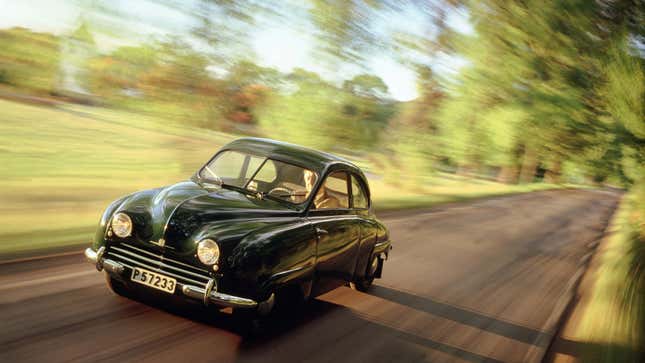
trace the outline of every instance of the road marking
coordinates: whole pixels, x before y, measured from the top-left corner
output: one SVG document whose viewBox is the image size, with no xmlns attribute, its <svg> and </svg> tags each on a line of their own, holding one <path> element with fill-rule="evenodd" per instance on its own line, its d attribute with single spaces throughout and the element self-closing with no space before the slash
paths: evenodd
<svg viewBox="0 0 645 363">
<path fill-rule="evenodd" d="M 70 273 L 30 280 L 17 282 L 0 286 L 0 291 L 2 291 L 17 288 L 24 288 L 58 281 L 73 278 L 97 273 L 93 270 L 89 270 L 87 271 L 82 271 L 78 272 Z"/>
<path fill-rule="evenodd" d="M 13 259 L 9 260 L 0 260 L 0 265 L 3 265 L 19 263 L 35 261 L 45 259 L 57 258 L 62 257 L 77 255 L 81 256 L 83 253 L 83 251 L 72 251 L 68 252 L 58 253 L 46 255 L 41 255 L 29 257 Z"/>
<path fill-rule="evenodd" d="M 442 210 L 427 212 L 416 214 L 411 214 L 407 216 L 402 217 L 386 218 L 388 217 L 383 218 L 383 222 L 387 223 L 391 223 L 408 222 L 419 219 L 423 217 L 429 218 L 442 215 L 455 210 L 454 208 L 450 210 Z"/>
<path fill-rule="evenodd" d="M 590 251 L 580 258 L 578 262 L 578 266 L 582 266 L 587 264 L 589 262 L 593 255 L 594 251 Z"/>
</svg>

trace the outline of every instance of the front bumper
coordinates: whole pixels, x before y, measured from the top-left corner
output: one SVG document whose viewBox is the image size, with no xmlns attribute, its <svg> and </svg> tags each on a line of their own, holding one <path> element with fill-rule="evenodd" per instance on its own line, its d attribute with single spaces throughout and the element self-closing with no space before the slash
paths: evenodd
<svg viewBox="0 0 645 363">
<path fill-rule="evenodd" d="M 202 301 L 206 305 L 213 304 L 225 307 L 256 309 L 262 310 L 266 309 L 267 305 L 273 305 L 274 296 L 272 295 L 265 301 L 259 303 L 251 299 L 226 294 L 215 291 L 215 280 L 213 279 L 208 282 L 206 288 L 191 285 L 183 284 L 179 291 L 185 296 L 193 299 Z M 115 275 L 122 275 L 125 270 L 125 266 L 118 262 L 104 257 L 105 247 L 100 247 L 97 252 L 91 248 L 87 248 L 84 253 L 87 261 L 95 265 L 96 269 L 100 271 L 104 270 Z"/>
</svg>

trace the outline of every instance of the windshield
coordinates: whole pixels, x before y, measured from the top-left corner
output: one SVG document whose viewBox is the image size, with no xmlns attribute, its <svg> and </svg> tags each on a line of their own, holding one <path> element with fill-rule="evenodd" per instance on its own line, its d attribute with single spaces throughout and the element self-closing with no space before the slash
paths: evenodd
<svg viewBox="0 0 645 363">
<path fill-rule="evenodd" d="M 253 193 L 259 193 L 270 198 L 294 204 L 300 204 L 305 202 L 309 196 L 317 179 L 317 174 L 311 170 L 276 160 L 241 152 L 228 150 L 220 153 L 213 160 L 203 167 L 199 174 L 201 179 L 223 185 L 244 189 Z"/>
</svg>

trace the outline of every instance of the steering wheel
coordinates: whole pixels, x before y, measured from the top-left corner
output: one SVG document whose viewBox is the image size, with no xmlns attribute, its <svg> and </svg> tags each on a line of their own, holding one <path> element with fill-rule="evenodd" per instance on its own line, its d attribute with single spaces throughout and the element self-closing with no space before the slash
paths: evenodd
<svg viewBox="0 0 645 363">
<path fill-rule="evenodd" d="M 292 190 L 289 189 L 284 187 L 276 187 L 272 189 L 266 193 L 270 195 L 278 192 L 284 192 L 288 196 L 290 197 L 292 193 Z"/>
</svg>

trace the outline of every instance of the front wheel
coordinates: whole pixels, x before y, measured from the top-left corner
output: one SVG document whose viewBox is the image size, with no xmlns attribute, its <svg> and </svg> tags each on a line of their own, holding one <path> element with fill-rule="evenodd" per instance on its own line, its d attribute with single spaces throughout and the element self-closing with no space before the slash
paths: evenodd
<svg viewBox="0 0 645 363">
<path fill-rule="evenodd" d="M 361 277 L 350 283 L 350 287 L 355 290 L 359 291 L 364 292 L 368 291 L 372 285 L 375 278 L 376 273 L 379 267 L 379 264 L 382 263 L 378 257 L 374 255 L 371 260 L 369 266 L 368 264 L 367 270 L 365 276 Z"/>
<path fill-rule="evenodd" d="M 276 303 L 276 294 L 272 293 L 266 300 L 259 303 L 257 307 L 253 308 L 233 308 L 233 316 L 238 320 L 253 320 L 259 318 L 265 317 L 271 314 L 274 310 Z"/>
<path fill-rule="evenodd" d="M 111 276 L 106 272 L 105 275 L 106 283 L 110 290 L 115 294 L 121 296 L 127 297 L 129 291 L 127 287 L 126 287 L 124 283 L 116 279 Z"/>
<path fill-rule="evenodd" d="M 263 330 L 263 320 L 273 313 L 276 301 L 275 294 L 272 293 L 267 300 L 260 303 L 258 307 L 254 308 L 233 308 L 232 312 L 232 316 L 237 328 L 242 335 L 253 334 L 260 334 Z"/>
</svg>

